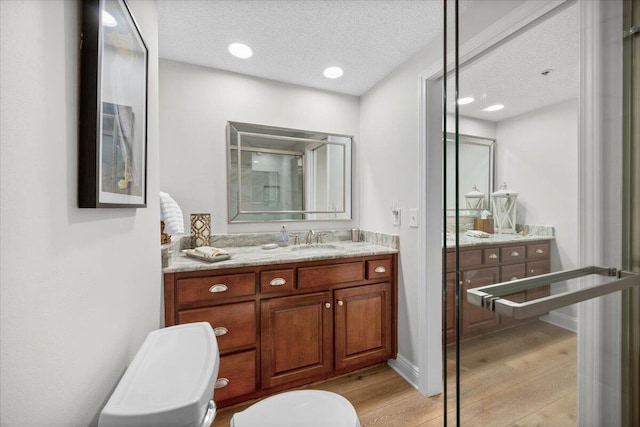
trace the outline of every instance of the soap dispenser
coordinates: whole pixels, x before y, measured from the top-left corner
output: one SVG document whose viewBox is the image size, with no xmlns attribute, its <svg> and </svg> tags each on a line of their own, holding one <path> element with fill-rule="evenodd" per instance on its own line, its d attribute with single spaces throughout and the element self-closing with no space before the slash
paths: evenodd
<svg viewBox="0 0 640 427">
<path fill-rule="evenodd" d="M 278 244 L 281 246 L 287 246 L 289 238 L 288 237 L 288 233 L 284 225 L 282 228 L 279 234 L 278 239 Z"/>
</svg>

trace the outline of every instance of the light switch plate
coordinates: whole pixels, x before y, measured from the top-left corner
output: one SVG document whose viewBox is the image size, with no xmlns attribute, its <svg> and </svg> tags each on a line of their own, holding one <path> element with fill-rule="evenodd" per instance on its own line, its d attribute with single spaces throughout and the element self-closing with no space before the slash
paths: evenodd
<svg viewBox="0 0 640 427">
<path fill-rule="evenodd" d="M 409 211 L 409 226 L 413 228 L 418 228 L 418 208 L 410 208 Z"/>
</svg>

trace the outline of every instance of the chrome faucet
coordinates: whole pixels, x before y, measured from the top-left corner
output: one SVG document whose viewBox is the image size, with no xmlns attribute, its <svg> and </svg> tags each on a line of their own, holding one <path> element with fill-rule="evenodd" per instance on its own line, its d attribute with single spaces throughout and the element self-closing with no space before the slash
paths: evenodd
<svg viewBox="0 0 640 427">
<path fill-rule="evenodd" d="M 313 239 L 313 235 L 316 233 L 311 229 L 307 234 L 306 239 L 306 243 L 307 245 L 311 244 Z"/>
</svg>

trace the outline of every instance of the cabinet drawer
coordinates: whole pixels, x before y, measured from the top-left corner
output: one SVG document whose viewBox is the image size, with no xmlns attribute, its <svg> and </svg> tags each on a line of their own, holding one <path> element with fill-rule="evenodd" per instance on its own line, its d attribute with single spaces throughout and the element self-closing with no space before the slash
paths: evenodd
<svg viewBox="0 0 640 427">
<path fill-rule="evenodd" d="M 312 288 L 322 286 L 363 280 L 364 273 L 363 262 L 354 262 L 324 266 L 308 267 L 303 267 L 298 269 L 298 278 L 297 285 L 299 289 Z"/>
<path fill-rule="evenodd" d="M 550 263 L 547 259 L 543 261 L 538 261 L 528 262 L 526 265 L 526 276 L 529 277 L 535 276 L 543 274 L 546 274 L 550 272 Z"/>
<path fill-rule="evenodd" d="M 512 246 L 508 247 L 501 248 L 501 258 L 502 262 L 506 263 L 514 261 L 519 261 L 524 260 L 526 255 L 525 246 Z"/>
<path fill-rule="evenodd" d="M 482 250 L 480 249 L 475 250 L 461 251 L 459 255 L 460 268 L 468 266 L 478 265 L 482 265 Z M 455 251 L 447 252 L 447 271 L 453 271 L 456 269 L 455 260 Z"/>
<path fill-rule="evenodd" d="M 221 300 L 225 298 L 249 295 L 255 294 L 255 273 L 214 276 L 182 279 L 177 279 L 177 301 L 179 306 L 191 303 L 213 301 Z"/>
<path fill-rule="evenodd" d="M 549 254 L 550 246 L 548 242 L 537 244 L 529 244 L 527 247 L 527 259 L 545 259 L 549 258 Z"/>
<path fill-rule="evenodd" d="M 523 263 L 518 264 L 503 266 L 500 269 L 500 282 L 506 282 L 519 279 L 522 279 L 526 277 L 526 265 Z"/>
<path fill-rule="evenodd" d="M 483 249 L 483 263 L 488 265 L 495 264 L 499 264 L 500 262 L 500 250 L 497 248 L 491 248 L 487 249 Z"/>
<path fill-rule="evenodd" d="M 294 269 L 286 269 L 284 270 L 261 271 L 260 276 L 260 289 L 262 293 L 285 291 L 291 291 L 295 289 L 294 274 Z"/>
<path fill-rule="evenodd" d="M 490 268 L 484 268 L 472 270 L 462 271 L 462 278 L 465 285 L 469 289 L 481 286 L 492 284 L 499 283 L 499 267 L 492 267 Z"/>
<path fill-rule="evenodd" d="M 214 391 L 214 397 L 216 402 L 221 402 L 228 399 L 247 394 L 252 393 L 256 390 L 256 351 L 253 350 L 245 352 L 221 357 L 218 377 Z"/>
<path fill-rule="evenodd" d="M 380 260 L 374 260 L 366 262 L 367 268 L 367 279 L 372 279 L 385 278 L 390 277 L 391 273 L 391 260 L 387 259 L 382 259 Z"/>
<path fill-rule="evenodd" d="M 257 333 L 256 306 L 254 301 L 240 303 L 221 305 L 212 307 L 197 309 L 178 311 L 178 323 L 209 322 L 214 329 L 219 347 L 220 352 L 224 352 L 249 346 L 255 346 Z"/>
</svg>

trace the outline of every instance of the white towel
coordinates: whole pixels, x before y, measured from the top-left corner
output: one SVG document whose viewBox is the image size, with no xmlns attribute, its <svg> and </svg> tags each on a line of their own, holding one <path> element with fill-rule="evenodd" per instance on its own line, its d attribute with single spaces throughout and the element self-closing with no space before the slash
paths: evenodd
<svg viewBox="0 0 640 427">
<path fill-rule="evenodd" d="M 184 220 L 182 211 L 177 203 L 168 193 L 160 192 L 160 198 L 161 220 L 165 222 L 165 232 L 170 235 L 177 234 L 184 234 Z"/>
</svg>

